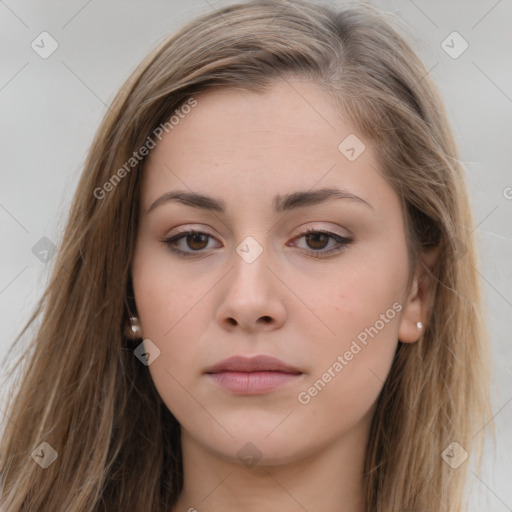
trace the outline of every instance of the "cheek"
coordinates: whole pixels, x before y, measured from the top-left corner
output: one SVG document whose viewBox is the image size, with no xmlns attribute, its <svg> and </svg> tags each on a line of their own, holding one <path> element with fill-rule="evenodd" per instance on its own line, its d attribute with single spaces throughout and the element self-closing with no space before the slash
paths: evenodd
<svg viewBox="0 0 512 512">
<path fill-rule="evenodd" d="M 192 418 L 204 412 L 187 391 L 190 387 L 190 382 L 202 371 L 198 362 L 204 359 L 204 353 L 207 348 L 202 346 L 202 334 L 207 328 L 208 320 L 212 314 L 207 308 L 205 297 L 216 281 L 206 277 L 202 280 L 195 280 L 193 285 L 176 270 L 176 265 L 169 264 L 169 258 L 165 253 L 140 247 L 135 252 L 132 270 L 133 285 L 137 308 L 144 339 L 148 339 L 158 347 L 159 354 L 148 367 L 153 381 L 158 392 L 164 402 L 182 425 L 187 425 L 187 418 Z"/>
<path fill-rule="evenodd" d="M 353 293 L 342 296 L 338 288 L 338 304 L 321 305 L 326 320 L 334 331 L 336 336 L 316 338 L 314 352 L 308 347 L 311 358 L 315 363 L 312 372 L 297 398 L 302 407 L 318 420 L 326 432 L 340 428 L 347 429 L 351 427 L 372 411 L 392 364 L 398 343 L 398 329 L 401 304 L 397 301 L 393 301 L 393 295 L 389 293 L 377 293 L 375 289 L 364 290 L 358 287 L 358 294 Z M 331 424 L 334 417 L 341 419 L 338 426 Z"/>
<path fill-rule="evenodd" d="M 199 302 L 203 285 L 199 282 L 194 282 L 194 287 L 183 277 L 172 262 L 170 255 L 153 241 L 141 239 L 136 248 L 132 268 L 133 285 L 137 308 L 144 338 L 169 339 L 181 320 L 185 318 Z"/>
<path fill-rule="evenodd" d="M 309 328 L 309 340 L 314 339 L 314 353 L 311 347 L 304 347 L 315 362 L 314 369 L 304 389 L 303 402 L 307 402 L 312 412 L 321 410 L 330 404 L 338 412 L 355 419 L 362 416 L 376 400 L 391 367 L 398 343 L 398 329 L 403 303 L 403 293 L 407 279 L 405 246 L 395 245 L 395 256 L 387 258 L 381 251 L 364 258 L 355 258 L 347 263 L 346 270 L 342 270 L 325 282 L 320 294 L 318 288 L 309 287 L 308 300 L 314 307 L 314 312 L 323 322 L 316 322 L 316 338 L 314 334 L 315 329 Z M 306 282 L 301 292 L 306 293 Z"/>
<path fill-rule="evenodd" d="M 347 266 L 337 272 L 330 273 L 326 276 L 294 276 L 294 289 L 313 314 L 308 313 L 309 321 L 304 323 L 309 339 L 315 339 L 315 347 L 324 347 L 329 353 L 333 350 L 342 351 L 349 349 L 351 341 L 359 336 L 363 342 L 369 328 L 375 335 L 375 327 L 379 332 L 380 339 L 390 339 L 395 344 L 398 330 L 398 319 L 402 308 L 403 292 L 407 276 L 404 271 L 395 269 L 379 261 L 362 261 Z"/>
<path fill-rule="evenodd" d="M 195 295 L 178 292 L 160 277 L 160 279 L 141 281 L 135 293 L 139 298 L 138 306 L 144 338 L 149 338 L 158 348 L 159 354 L 148 367 L 153 382 L 162 400 L 181 425 L 187 428 L 194 428 L 193 422 L 205 415 L 198 401 L 193 399 L 193 383 L 198 377 L 201 369 L 198 363 L 204 356 L 204 348 L 198 342 L 205 324 L 200 320 L 205 316 L 204 307 Z"/>
</svg>

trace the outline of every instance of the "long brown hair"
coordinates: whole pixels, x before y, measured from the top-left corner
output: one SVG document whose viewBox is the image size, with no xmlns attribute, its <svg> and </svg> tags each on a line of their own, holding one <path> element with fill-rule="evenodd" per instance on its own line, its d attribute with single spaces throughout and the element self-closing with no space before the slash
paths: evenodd
<svg viewBox="0 0 512 512">
<path fill-rule="evenodd" d="M 488 344 L 482 318 L 471 214 L 464 182 L 464 174 L 440 98 L 422 63 L 384 15 L 369 7 L 337 8 L 307 1 L 261 0 L 228 6 L 194 19 L 152 52 L 132 74 L 113 101 L 90 148 L 49 283 L 38 306 L 14 344 L 35 330 L 22 354 L 9 373 L 12 379 L 0 456 L 3 492 L 0 504 L 7 512 L 52 510 L 73 512 L 127 510 L 169 511 L 179 495 L 183 484 L 179 424 L 158 395 L 146 367 L 133 354 L 135 346 L 124 334 L 124 326 L 135 307 L 130 272 L 138 219 L 140 175 L 145 160 L 125 166 L 153 132 L 193 96 L 213 88 L 234 87 L 263 94 L 271 82 L 295 76 L 313 80 L 332 97 L 339 110 L 376 149 L 382 169 L 403 202 L 411 261 L 416 262 L 424 249 L 437 248 L 440 254 L 430 270 L 434 283 L 431 313 L 425 330 L 418 343 L 398 344 L 395 360 L 379 397 L 367 448 L 364 483 L 369 512 L 421 511 L 460 512 L 468 463 L 454 470 L 441 455 L 455 441 L 473 457 L 481 452 L 482 434 L 476 435 L 490 416 L 488 389 Z M 58 458 L 43 470 L 32 453 L 46 441 Z M 111 179 L 124 166 L 123 179 Z"/>
</svg>

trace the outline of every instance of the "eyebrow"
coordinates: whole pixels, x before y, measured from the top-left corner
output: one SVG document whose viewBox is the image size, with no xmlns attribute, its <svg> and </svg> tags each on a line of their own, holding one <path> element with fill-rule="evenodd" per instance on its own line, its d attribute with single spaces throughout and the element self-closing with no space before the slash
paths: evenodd
<svg viewBox="0 0 512 512">
<path fill-rule="evenodd" d="M 276 195 L 273 201 L 274 211 L 278 213 L 292 210 L 297 208 L 310 206 L 319 204 L 332 199 L 347 199 L 367 206 L 373 208 L 369 203 L 360 197 L 342 189 L 336 188 L 323 188 L 309 191 L 299 191 L 286 195 Z M 162 204 L 170 202 L 177 202 L 187 206 L 215 212 L 224 213 L 226 209 L 224 201 L 208 196 L 192 192 L 178 190 L 167 192 L 155 200 L 148 209 L 146 213 L 149 213 Z"/>
</svg>

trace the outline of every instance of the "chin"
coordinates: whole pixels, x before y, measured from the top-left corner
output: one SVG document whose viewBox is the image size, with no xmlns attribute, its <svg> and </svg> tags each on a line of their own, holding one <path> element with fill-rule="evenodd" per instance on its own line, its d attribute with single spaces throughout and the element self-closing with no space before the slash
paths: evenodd
<svg viewBox="0 0 512 512">
<path fill-rule="evenodd" d="M 210 430 L 203 432 L 196 432 L 192 435 L 201 444 L 221 458 L 251 467 L 251 465 L 264 466 L 286 465 L 307 457 L 317 452 L 322 443 L 322 439 L 303 433 L 298 425 L 279 423 L 283 417 L 271 423 L 263 422 L 239 422 L 237 426 L 229 428 L 227 424 L 223 423 L 233 437 L 229 436 L 224 430 L 215 429 L 215 436 Z"/>
</svg>

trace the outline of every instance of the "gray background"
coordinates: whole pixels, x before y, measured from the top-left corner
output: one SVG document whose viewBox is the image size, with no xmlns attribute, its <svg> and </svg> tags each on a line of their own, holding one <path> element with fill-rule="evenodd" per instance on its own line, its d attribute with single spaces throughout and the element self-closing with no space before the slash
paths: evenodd
<svg viewBox="0 0 512 512">
<path fill-rule="evenodd" d="M 92 137 L 114 94 L 142 58 L 167 35 L 196 14 L 218 8 L 227 3 L 209 0 L 136 1 L 64 0 L 28 1 L 0 0 L 0 33 L 2 52 L 0 67 L 0 94 L 2 154 L 0 200 L 1 259 L 0 276 L 0 318 L 4 333 L 0 340 L 0 357 L 15 355 L 10 346 L 16 335 L 27 320 L 47 281 L 53 259 L 50 251 L 46 263 L 31 250 L 45 237 L 58 247 L 71 201 Z M 480 243 L 482 285 L 487 301 L 489 327 L 493 353 L 493 407 L 497 430 L 496 451 L 488 442 L 484 461 L 484 471 L 470 472 L 471 511 L 512 511 L 511 458 L 512 394 L 510 324 L 512 313 L 512 221 L 512 182 L 510 140 L 512 117 L 512 69 L 510 62 L 512 43 L 512 4 L 511 0 L 451 1 L 401 0 L 370 2 L 398 15 L 414 39 L 413 43 L 439 87 L 446 104 L 464 163 L 475 215 L 475 227 Z M 45 60 L 30 45 L 45 30 L 58 42 L 58 49 Z M 458 58 L 451 58 L 441 44 L 454 30 L 470 45 Z M 460 40 L 448 40 L 453 52 L 461 49 Z M 0 421 L 8 421 L 1 409 Z"/>
</svg>

